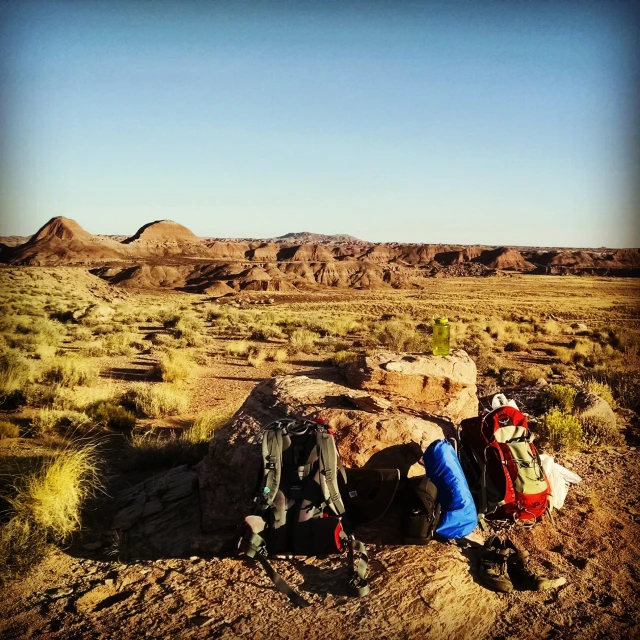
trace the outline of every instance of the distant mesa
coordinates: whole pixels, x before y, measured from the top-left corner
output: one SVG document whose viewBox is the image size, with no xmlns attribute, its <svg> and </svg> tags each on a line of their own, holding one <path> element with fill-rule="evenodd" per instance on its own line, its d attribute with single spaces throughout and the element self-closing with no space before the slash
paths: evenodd
<svg viewBox="0 0 640 640">
<path fill-rule="evenodd" d="M 51 219 L 42 227 L 26 242 L 3 252 L 2 259 L 13 264 L 38 265 L 78 264 L 121 259 L 126 253 L 119 243 L 112 240 L 94 236 L 86 231 L 74 220 L 60 216 Z"/>
<path fill-rule="evenodd" d="M 193 245 L 202 245 L 202 241 L 186 227 L 170 220 L 161 220 L 149 223 L 140 228 L 135 234 L 122 242 L 122 244 L 134 244 L 155 246 L 188 244 Z"/>
<path fill-rule="evenodd" d="M 173 289 L 201 293 L 217 297 L 245 291 L 313 291 L 326 288 L 349 289 L 422 289 L 431 278 L 456 277 L 481 277 L 511 273 L 640 276 L 640 249 L 573 249 L 467 245 L 370 243 L 345 234 L 332 235 L 298 232 L 263 240 L 231 240 L 220 238 L 200 238 L 183 225 L 167 219 L 144 224 L 132 237 L 92 235 L 71 218 L 57 217 L 51 219 L 29 239 L 16 245 L 11 239 L 0 238 L 0 262 L 21 265 L 75 265 L 91 267 L 92 272 L 113 284 L 140 289 Z"/>
<path fill-rule="evenodd" d="M 340 243 L 369 244 L 353 236 L 345 234 L 336 234 L 332 235 L 324 234 L 320 234 L 309 232 L 291 232 L 275 238 L 272 240 L 279 241 L 283 241 L 295 243 Z"/>
<path fill-rule="evenodd" d="M 475 258 L 476 261 L 491 269 L 526 272 L 536 269 L 535 265 L 527 261 L 520 252 L 512 248 L 506 247 L 500 247 L 496 249 L 483 251 L 480 255 Z"/>
</svg>

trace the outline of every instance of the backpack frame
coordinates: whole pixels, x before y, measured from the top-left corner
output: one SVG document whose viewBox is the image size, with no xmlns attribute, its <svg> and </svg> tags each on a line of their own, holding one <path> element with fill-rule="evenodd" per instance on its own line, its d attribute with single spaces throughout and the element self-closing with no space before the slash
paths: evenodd
<svg viewBox="0 0 640 640">
<path fill-rule="evenodd" d="M 295 605 L 304 607 L 310 604 L 296 593 L 276 572 L 267 559 L 269 554 L 286 554 L 308 556 L 335 554 L 347 551 L 351 570 L 349 575 L 348 594 L 360 597 L 367 595 L 369 586 L 365 578 L 368 565 L 368 558 L 365 546 L 344 530 L 349 524 L 343 519 L 345 508 L 338 485 L 340 475 L 346 484 L 346 475 L 338 453 L 332 431 L 319 422 L 286 418 L 275 421 L 265 427 L 262 437 L 262 464 L 258 475 L 254 500 L 254 513 L 246 518 L 238 545 L 239 550 L 247 556 L 260 562 L 278 590 L 288 596 Z"/>
</svg>

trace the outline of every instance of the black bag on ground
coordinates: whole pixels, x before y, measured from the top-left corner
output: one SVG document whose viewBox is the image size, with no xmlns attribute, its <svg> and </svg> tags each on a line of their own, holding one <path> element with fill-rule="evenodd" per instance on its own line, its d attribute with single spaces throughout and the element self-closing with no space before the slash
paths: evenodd
<svg viewBox="0 0 640 640">
<path fill-rule="evenodd" d="M 267 560 L 268 554 L 287 554 L 308 556 L 336 554 L 347 550 L 351 567 L 348 585 L 348 594 L 362 597 L 370 591 L 365 577 L 369 560 L 364 545 L 345 531 L 343 517 L 345 508 L 338 486 L 339 474 L 346 485 L 346 475 L 338 454 L 332 432 L 320 424 L 307 420 L 282 419 L 269 424 L 264 431 L 262 441 L 262 467 L 258 478 L 254 514 L 246 518 L 238 545 L 241 552 L 261 563 L 278 590 L 285 594 L 298 606 L 308 606 L 307 602 L 287 585 Z"/>
<path fill-rule="evenodd" d="M 425 476 L 404 479 L 401 492 L 402 496 L 402 535 L 404 544 L 411 545 L 424 545 L 429 543 L 433 538 L 440 516 L 440 506 L 437 500 L 437 487 Z"/>
</svg>

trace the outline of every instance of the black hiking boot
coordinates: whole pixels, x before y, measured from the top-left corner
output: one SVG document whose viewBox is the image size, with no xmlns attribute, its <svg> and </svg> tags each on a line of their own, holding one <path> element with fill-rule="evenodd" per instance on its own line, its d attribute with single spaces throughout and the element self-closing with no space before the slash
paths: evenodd
<svg viewBox="0 0 640 640">
<path fill-rule="evenodd" d="M 529 565 L 530 558 L 529 551 L 519 549 L 508 539 L 504 542 L 505 549 L 509 550 L 510 554 L 508 560 L 508 572 L 517 586 L 527 590 L 541 591 L 560 586 L 566 583 L 566 578 L 551 579 L 541 574 L 536 573 Z"/>
<path fill-rule="evenodd" d="M 508 558 L 512 551 L 511 549 L 506 549 L 504 545 L 497 536 L 490 536 L 481 551 L 480 571 L 479 572 L 480 578 L 484 585 L 491 589 L 501 592 L 508 593 L 513 590 L 513 585 L 508 573 Z"/>
</svg>

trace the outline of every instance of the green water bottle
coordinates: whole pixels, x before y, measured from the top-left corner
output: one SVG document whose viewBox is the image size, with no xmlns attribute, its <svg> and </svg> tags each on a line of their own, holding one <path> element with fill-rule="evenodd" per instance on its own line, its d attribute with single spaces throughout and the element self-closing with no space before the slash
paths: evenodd
<svg viewBox="0 0 640 640">
<path fill-rule="evenodd" d="M 433 334 L 432 349 L 433 355 L 440 356 L 446 356 L 450 355 L 450 326 L 447 317 L 440 317 L 433 320 Z"/>
</svg>

